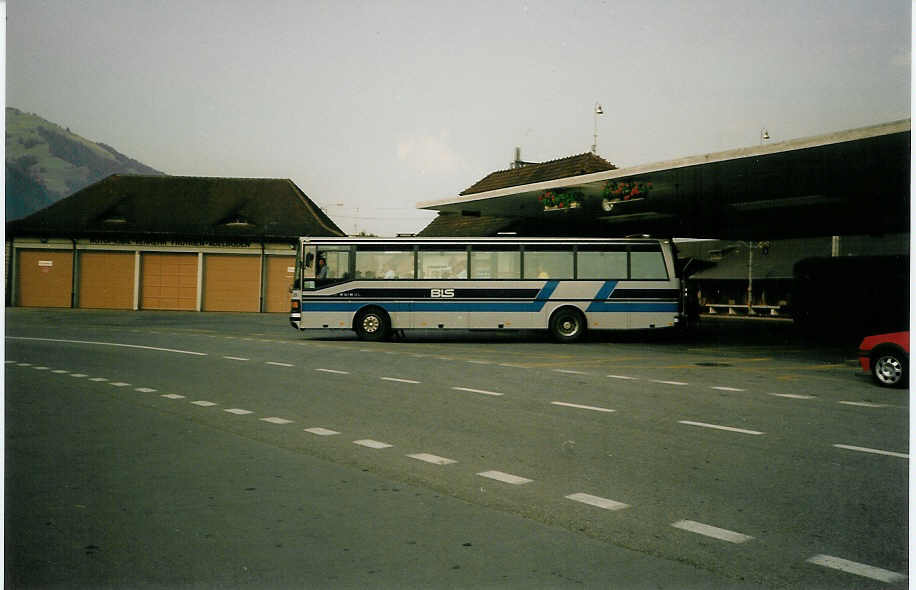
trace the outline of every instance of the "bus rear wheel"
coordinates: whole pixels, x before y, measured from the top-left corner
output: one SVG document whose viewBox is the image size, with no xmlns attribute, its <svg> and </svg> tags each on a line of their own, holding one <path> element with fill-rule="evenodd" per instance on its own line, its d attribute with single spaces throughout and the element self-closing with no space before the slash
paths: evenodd
<svg viewBox="0 0 916 590">
<path fill-rule="evenodd" d="M 390 320 L 386 312 L 377 308 L 369 308 L 360 311 L 357 315 L 354 322 L 354 329 L 361 340 L 373 340 L 378 341 L 387 339 L 390 332 Z"/>
<path fill-rule="evenodd" d="M 553 338 L 559 342 L 569 343 L 580 340 L 586 330 L 585 319 L 581 312 L 575 308 L 566 307 L 558 310 L 551 316 L 549 324 L 549 330 Z"/>
</svg>

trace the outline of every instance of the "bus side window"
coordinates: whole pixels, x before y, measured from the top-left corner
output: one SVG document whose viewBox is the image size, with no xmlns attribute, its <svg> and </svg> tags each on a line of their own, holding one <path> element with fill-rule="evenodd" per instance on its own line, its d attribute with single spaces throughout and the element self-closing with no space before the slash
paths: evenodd
<svg viewBox="0 0 916 590">
<path fill-rule="evenodd" d="M 668 274 L 665 263 L 664 257 L 659 247 L 655 247 L 633 246 L 630 253 L 630 279 L 668 279 Z"/>
</svg>

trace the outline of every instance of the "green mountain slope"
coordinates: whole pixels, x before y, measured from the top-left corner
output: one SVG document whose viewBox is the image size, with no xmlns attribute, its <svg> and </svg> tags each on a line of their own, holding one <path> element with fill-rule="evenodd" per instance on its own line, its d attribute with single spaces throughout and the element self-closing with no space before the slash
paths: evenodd
<svg viewBox="0 0 916 590">
<path fill-rule="evenodd" d="M 114 173 L 159 175 L 163 173 L 124 155 L 107 145 L 90 141 L 36 115 L 6 107 L 6 220 L 12 220 L 26 216 Z"/>
</svg>

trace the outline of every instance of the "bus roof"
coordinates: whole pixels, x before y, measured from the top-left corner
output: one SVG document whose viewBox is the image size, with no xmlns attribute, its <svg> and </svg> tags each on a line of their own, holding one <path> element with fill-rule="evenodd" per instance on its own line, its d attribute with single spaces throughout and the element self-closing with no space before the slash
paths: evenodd
<svg viewBox="0 0 916 590">
<path fill-rule="evenodd" d="M 501 236 L 499 237 L 352 237 L 300 237 L 300 243 L 325 244 L 467 244 L 560 244 L 566 243 L 573 244 L 646 243 L 654 244 L 670 240 L 644 237 L 632 238 L 574 238 Z"/>
</svg>

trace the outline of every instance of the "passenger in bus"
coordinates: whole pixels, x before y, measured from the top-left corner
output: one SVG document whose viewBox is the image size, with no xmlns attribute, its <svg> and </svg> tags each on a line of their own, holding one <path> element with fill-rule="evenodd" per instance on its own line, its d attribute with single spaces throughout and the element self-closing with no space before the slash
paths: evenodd
<svg viewBox="0 0 916 590">
<path fill-rule="evenodd" d="M 316 278 L 319 280 L 326 279 L 328 271 L 327 263 L 324 256 L 318 257 L 317 269 L 317 273 Z"/>
</svg>

